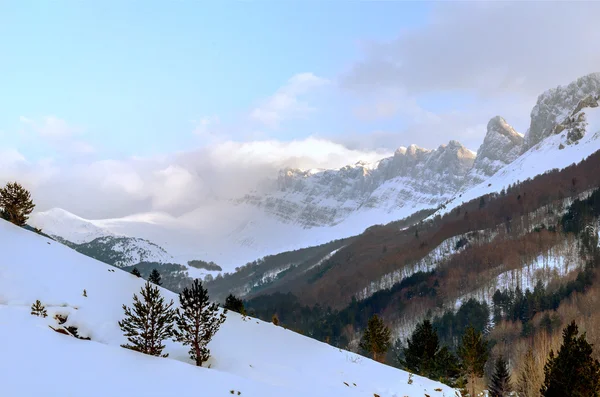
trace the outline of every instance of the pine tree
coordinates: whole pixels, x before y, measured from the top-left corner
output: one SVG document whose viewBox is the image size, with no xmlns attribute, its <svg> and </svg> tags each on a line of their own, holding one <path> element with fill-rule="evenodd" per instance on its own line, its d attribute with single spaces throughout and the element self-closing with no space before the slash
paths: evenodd
<svg viewBox="0 0 600 397">
<path fill-rule="evenodd" d="M 483 335 L 475 330 L 472 326 L 468 326 L 458 348 L 458 355 L 460 359 L 463 370 L 467 376 L 471 385 L 471 397 L 475 396 L 474 388 L 475 384 L 475 379 L 483 377 L 485 363 L 487 362 L 488 356 L 487 342 L 483 339 Z"/>
<path fill-rule="evenodd" d="M 495 367 L 494 372 L 491 379 L 491 383 L 489 387 L 490 397 L 508 397 L 512 391 L 512 386 L 510 382 L 510 375 L 507 363 L 501 355 L 495 362 Z"/>
<path fill-rule="evenodd" d="M 35 207 L 32 200 L 29 192 L 16 182 L 10 182 L 6 184 L 6 186 L 0 189 L 0 215 L 5 219 L 19 226 L 24 226 L 29 216 Z"/>
<path fill-rule="evenodd" d="M 277 315 L 278 314 L 273 314 L 272 319 L 272 323 L 276 326 L 280 325 L 279 324 L 279 319 Z"/>
<path fill-rule="evenodd" d="M 157 285 L 159 286 L 163 285 L 161 283 L 161 276 L 159 272 L 155 269 L 154 268 L 150 274 L 148 281 Z"/>
<path fill-rule="evenodd" d="M 376 361 L 384 359 L 386 351 L 391 347 L 391 334 L 390 330 L 379 316 L 374 315 L 369 319 L 367 327 L 362 336 L 359 346 L 365 352 L 372 354 L 374 360 Z"/>
<path fill-rule="evenodd" d="M 203 362 L 207 361 L 210 356 L 210 351 L 207 346 L 210 341 L 226 318 L 226 308 L 220 315 L 217 303 L 210 303 L 207 290 L 203 287 L 199 279 L 195 279 L 191 287 L 183 290 L 179 295 L 180 304 L 181 308 L 177 310 L 176 319 L 178 329 L 175 333 L 175 340 L 190 346 L 189 354 L 191 359 L 195 361 L 197 366 L 201 366 Z"/>
<path fill-rule="evenodd" d="M 246 311 L 242 300 L 238 298 L 232 294 L 231 294 L 226 298 L 224 308 L 241 314 L 245 316 L 246 315 Z"/>
<path fill-rule="evenodd" d="M 140 294 L 142 298 L 141 301 L 135 293 L 133 297 L 133 309 L 123 305 L 123 309 L 125 313 L 125 318 L 118 323 L 130 343 L 122 346 L 122 347 L 141 352 L 149 355 L 167 357 L 168 354 L 161 355 L 164 348 L 163 341 L 169 338 L 173 335 L 173 331 L 175 316 L 175 312 L 172 308 L 173 302 L 166 304 L 164 298 L 160 294 L 160 290 L 148 281 L 141 289 Z"/>
<path fill-rule="evenodd" d="M 585 333 L 578 337 L 578 327 L 574 321 L 563 330 L 563 343 L 556 355 L 551 351 L 544 369 L 545 380 L 540 390 L 542 396 L 547 397 L 569 396 L 574 397 L 596 397 L 600 395 L 600 362 L 592 358 L 593 346 L 587 342 Z"/>
<path fill-rule="evenodd" d="M 419 375 L 431 378 L 435 368 L 436 356 L 439 350 L 439 343 L 438 336 L 429 320 L 424 320 L 423 323 L 418 324 L 415 330 L 407 341 L 407 347 L 403 348 L 404 358 L 402 365 L 409 371 Z"/>
<path fill-rule="evenodd" d="M 134 267 L 131 272 L 131 274 L 135 275 L 137 277 L 141 277 L 141 274 L 138 269 Z"/>
<path fill-rule="evenodd" d="M 32 305 L 31 310 L 31 314 L 37 316 L 43 317 L 47 317 L 47 312 L 45 308 L 41 303 L 40 300 L 36 300 L 36 302 Z"/>
</svg>

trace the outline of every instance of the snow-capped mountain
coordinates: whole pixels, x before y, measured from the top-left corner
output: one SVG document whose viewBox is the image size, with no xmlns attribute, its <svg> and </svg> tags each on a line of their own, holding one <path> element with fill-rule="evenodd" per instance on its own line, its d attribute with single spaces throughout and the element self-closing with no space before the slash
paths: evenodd
<svg viewBox="0 0 600 397">
<path fill-rule="evenodd" d="M 28 397 L 61 395 L 76 396 L 196 396 L 200 394 L 210 396 L 367 396 L 377 395 L 383 397 L 437 395 L 455 396 L 455 391 L 444 385 L 415 375 L 409 385 L 407 373 L 311 339 L 274 325 L 229 312 L 225 322 L 210 344 L 211 357 L 204 367 L 195 367 L 188 357 L 188 348 L 172 341 L 166 343 L 167 358 L 153 357 L 119 347 L 126 341 L 118 325 L 123 316 L 122 304 L 131 306 L 134 293 L 139 293 L 143 280 L 76 252 L 63 245 L 32 232 L 0 220 L 0 326 L 0 379 L 3 395 Z M 37 299 L 45 306 L 48 316 L 44 318 L 31 315 L 31 306 Z M 53 330 L 63 330 L 67 327 L 75 327 L 78 336 L 90 340 L 82 340 Z M 161 294 L 169 301 L 179 302 L 176 295 L 161 288 Z"/>
<path fill-rule="evenodd" d="M 450 141 L 448 145 L 443 145 L 435 150 L 428 150 L 412 145 L 407 148 L 400 148 L 390 157 L 373 164 L 359 163 L 336 170 L 311 170 L 307 171 L 288 169 L 279 172 L 276 191 L 258 195 L 248 195 L 238 201 L 263 208 L 266 213 L 287 222 L 295 223 L 302 227 L 325 227 L 339 224 L 358 211 L 368 211 L 376 208 L 381 211 L 396 212 L 402 208 L 418 206 L 428 208 L 435 208 L 444 200 L 448 199 L 462 186 L 464 178 L 475 160 L 475 154 L 456 141 Z"/>
<path fill-rule="evenodd" d="M 117 267 L 131 266 L 141 262 L 145 262 L 168 263 L 173 261 L 173 257 L 169 254 L 161 247 L 147 240 L 134 237 L 116 237 L 111 235 L 97 238 L 89 242 L 78 244 L 73 246 L 77 251 Z"/>
<path fill-rule="evenodd" d="M 142 262 L 168 263 L 173 261 L 173 257 L 157 244 L 142 238 L 128 236 L 114 232 L 91 221 L 84 219 L 59 208 L 56 208 L 45 212 L 38 212 L 33 214 L 30 221 L 49 235 L 61 242 L 80 252 L 109 264 L 119 267 L 130 266 Z"/>
<path fill-rule="evenodd" d="M 72 243 L 77 244 L 89 242 L 99 237 L 112 236 L 118 235 L 107 229 L 100 227 L 89 221 L 60 208 L 56 208 L 43 212 L 36 212 L 31 215 L 31 223 L 42 229 L 47 229 L 48 234 L 59 237 Z"/>
<path fill-rule="evenodd" d="M 600 149 L 600 109 L 598 101 L 600 97 L 600 72 L 580 79 L 566 87 L 558 87 L 539 96 L 537 104 L 532 112 L 531 125 L 525 136 L 525 145 L 536 140 L 542 130 L 544 138 L 536 143 L 521 155 L 478 185 L 465 187 L 459 196 L 444 205 L 438 214 L 445 213 L 463 203 L 489 193 L 501 191 L 504 187 L 536 176 L 553 169 L 562 169 L 587 157 Z M 555 101 L 550 101 L 549 98 L 567 98 L 562 107 L 557 105 Z M 539 113 L 547 113 L 548 119 L 539 117 Z M 574 92 L 580 97 L 579 101 L 573 100 Z M 552 111 L 548 111 L 550 102 Z"/>
<path fill-rule="evenodd" d="M 135 217 L 108 220 L 84 221 L 92 226 L 77 225 L 77 230 L 111 233 L 146 239 L 165 248 L 174 258 L 176 264 L 198 259 L 216 262 L 227 271 L 263 256 L 320 244 L 336 239 L 359 234 L 370 226 L 404 218 L 420 210 L 437 208 L 443 205 L 446 211 L 457 203 L 494 191 L 499 191 L 508 184 L 577 162 L 600 148 L 600 141 L 596 134 L 595 108 L 600 97 L 600 72 L 580 78 L 567 86 L 558 87 L 541 94 L 531 113 L 531 124 L 525 135 L 518 133 L 500 115 L 490 120 L 484 141 L 476 154 L 454 140 L 433 150 L 411 146 L 399 149 L 390 157 L 371 164 L 359 163 L 333 170 L 309 170 L 283 169 L 273 182 L 236 199 L 221 200 L 176 218 L 167 215 Z M 82 222 L 81 218 L 68 216 L 64 211 L 50 211 L 55 216 L 45 216 L 41 212 L 32 219 L 32 225 L 42 227 L 48 234 L 61 236 L 72 233 L 64 224 L 71 222 Z M 82 232 L 73 237 L 84 239 L 86 234 Z M 218 222 L 205 222 L 216 217 Z"/>
<path fill-rule="evenodd" d="M 517 132 L 501 116 L 496 116 L 490 120 L 487 126 L 487 132 L 483 142 L 478 151 L 472 169 L 470 170 L 463 188 L 475 185 L 482 182 L 496 173 L 498 170 L 514 161 L 520 155 L 524 143 L 524 139 L 523 135 Z"/>
<path fill-rule="evenodd" d="M 531 122 L 530 127 L 525 137 L 524 151 L 529 149 L 546 138 L 556 133 L 555 127 L 565 121 L 567 117 L 574 113 L 578 112 L 584 108 L 597 106 L 597 101 L 600 94 L 600 73 L 593 73 L 580 78 L 566 86 L 560 86 L 556 88 L 548 90 L 539 96 L 536 104 L 531 113 Z"/>
</svg>

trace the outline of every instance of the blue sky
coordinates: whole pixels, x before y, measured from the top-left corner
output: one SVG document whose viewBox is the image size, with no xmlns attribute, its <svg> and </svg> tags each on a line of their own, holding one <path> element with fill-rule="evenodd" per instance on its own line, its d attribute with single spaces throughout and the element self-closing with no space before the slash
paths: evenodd
<svg viewBox="0 0 600 397">
<path fill-rule="evenodd" d="M 429 7 L 427 3 L 331 1 L 298 2 L 289 1 L 231 2 L 179 1 L 175 2 L 139 1 L 67 2 L 8 2 L 0 4 L 0 49 L 3 71 L 0 75 L 0 131 L 10 135 L 21 128 L 20 115 L 37 121 L 47 116 L 54 116 L 81 130 L 85 140 L 105 156 L 116 157 L 153 154 L 185 149 L 203 143 L 193 134 L 194 122 L 207 117 L 218 117 L 222 124 L 231 124 L 234 138 L 241 139 L 235 130 L 245 128 L 243 115 L 260 101 L 269 97 L 297 73 L 309 72 L 322 78 L 333 80 L 359 57 L 361 42 L 391 39 L 402 29 L 424 23 Z M 275 131 L 262 131 L 261 137 L 287 140 L 317 134 L 343 134 L 349 128 L 344 100 L 309 119 L 283 125 Z M 40 156 L 46 149 L 37 152 L 30 146 L 19 150 Z M 317 104 L 326 97 L 318 96 L 313 100 Z"/>
<path fill-rule="evenodd" d="M 454 138 L 476 151 L 484 137 L 489 119 L 500 114 L 518 131 L 526 134 L 532 109 L 539 93 L 600 69 L 600 52 L 594 50 L 600 40 L 600 2 L 430 2 L 329 0 L 235 1 L 182 0 L 174 1 L 52 1 L 0 0 L 0 182 L 18 179 L 37 197 L 39 211 L 58 206 L 85 217 L 111 217 L 146 211 L 169 211 L 176 213 L 200 207 L 213 194 L 235 198 L 246 193 L 285 166 L 305 168 L 335 168 L 360 161 L 377 161 L 400 146 L 415 144 L 432 149 Z"/>
</svg>

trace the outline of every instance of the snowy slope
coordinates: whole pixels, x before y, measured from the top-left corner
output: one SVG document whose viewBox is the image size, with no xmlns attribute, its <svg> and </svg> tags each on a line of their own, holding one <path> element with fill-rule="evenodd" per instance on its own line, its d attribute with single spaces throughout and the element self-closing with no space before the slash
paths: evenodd
<svg viewBox="0 0 600 397">
<path fill-rule="evenodd" d="M 116 234 L 109 230 L 98 226 L 89 221 L 69 212 L 59 208 L 55 208 L 48 211 L 42 212 L 34 212 L 30 218 L 30 222 L 40 228 L 46 233 L 53 236 L 58 236 L 70 242 L 77 244 L 91 241 L 99 237 L 112 236 Z"/>
<path fill-rule="evenodd" d="M 372 396 L 376 394 L 382 397 L 420 396 L 453 396 L 455 391 L 439 383 L 415 376 L 413 384 L 407 385 L 408 374 L 302 336 L 274 325 L 231 313 L 210 346 L 213 356 L 209 362 L 211 368 L 198 368 L 190 364 L 185 348 L 173 342 L 167 345 L 168 358 L 156 358 L 120 348 L 124 340 L 116 322 L 122 317 L 122 304 L 131 305 L 132 294 L 141 288 L 143 280 L 78 253 L 58 243 L 0 220 L 0 321 L 0 382 L 3 396 L 149 396 L 228 396 L 233 392 L 242 396 Z M 66 324 L 78 327 L 80 335 L 91 337 L 89 342 L 53 332 L 47 325 L 57 326 L 54 314 L 68 316 Z M 31 304 L 37 299 L 46 305 L 49 316 L 45 319 L 29 315 Z M 174 294 L 162 289 L 167 299 L 175 299 Z M 86 288 L 87 298 L 82 294 Z"/>
<path fill-rule="evenodd" d="M 600 108 L 586 109 L 588 123 L 586 135 L 576 143 L 566 144 L 566 133 L 550 136 L 531 148 L 516 160 L 503 168 L 484 182 L 465 191 L 459 196 L 448 202 L 444 207 L 430 217 L 447 213 L 463 203 L 489 193 L 499 192 L 511 184 L 531 178 L 553 169 L 561 169 L 582 160 L 600 149 Z"/>
</svg>

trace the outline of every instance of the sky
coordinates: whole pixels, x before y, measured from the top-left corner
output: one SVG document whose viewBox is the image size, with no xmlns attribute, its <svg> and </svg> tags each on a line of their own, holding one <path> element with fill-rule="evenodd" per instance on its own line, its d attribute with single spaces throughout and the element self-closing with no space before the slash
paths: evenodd
<svg viewBox="0 0 600 397">
<path fill-rule="evenodd" d="M 38 211 L 60 206 L 84 217 L 99 218 L 122 216 L 138 212 L 164 211 L 178 216 L 201 205 L 207 198 L 240 196 L 282 167 L 321 168 L 338 167 L 361 160 L 375 161 L 410 143 L 432 149 L 453 139 L 476 151 L 485 136 L 487 120 L 499 114 L 523 134 L 528 128 L 530 112 L 539 93 L 600 69 L 599 2 L 434 2 L 322 0 L 302 1 L 61 1 L 45 2 L 0 0 L 0 182 L 17 178 L 37 195 Z"/>
</svg>

